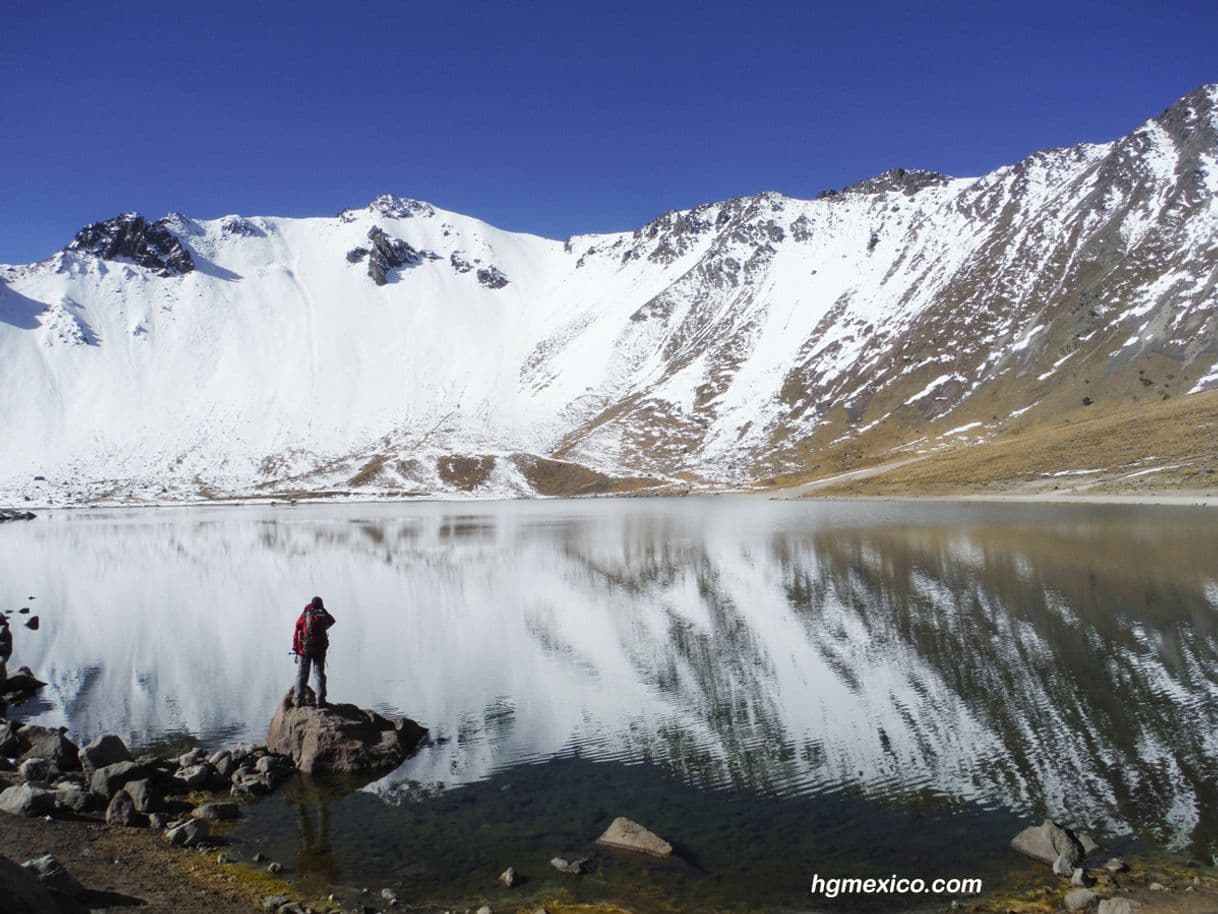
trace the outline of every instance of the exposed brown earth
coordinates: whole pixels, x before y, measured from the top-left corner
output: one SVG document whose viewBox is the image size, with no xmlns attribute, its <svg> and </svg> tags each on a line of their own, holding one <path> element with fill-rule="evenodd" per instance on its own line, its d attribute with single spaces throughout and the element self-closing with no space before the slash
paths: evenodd
<svg viewBox="0 0 1218 914">
<path fill-rule="evenodd" d="M 790 494 L 825 496 L 888 496 L 1021 495 L 1051 497 L 1069 494 L 1153 496 L 1161 493 L 1218 497 L 1218 391 L 1207 392 L 1141 405 L 1097 416 L 1042 425 L 984 443 L 953 445 L 919 454 L 913 448 L 867 460 L 862 458 L 853 470 L 872 470 L 836 480 L 833 471 L 774 480 L 774 485 Z"/>
</svg>

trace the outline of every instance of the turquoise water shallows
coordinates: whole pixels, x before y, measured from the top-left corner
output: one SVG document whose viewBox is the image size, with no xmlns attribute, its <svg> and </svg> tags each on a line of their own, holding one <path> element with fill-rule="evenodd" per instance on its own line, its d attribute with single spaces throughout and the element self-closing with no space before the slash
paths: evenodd
<svg viewBox="0 0 1218 914">
<path fill-rule="evenodd" d="M 703 499 L 67 511 L 0 529 L 0 608 L 30 605 L 44 620 L 39 633 L 18 628 L 15 662 L 31 664 L 51 686 L 13 716 L 66 726 L 79 738 L 115 731 L 135 744 L 261 742 L 271 712 L 295 673 L 288 653 L 293 618 L 315 592 L 337 616 L 330 659 L 331 697 L 414 717 L 430 728 L 433 741 L 394 773 L 351 794 L 302 783 L 258 805 L 231 835 L 237 849 L 267 848 L 308 884 L 395 885 L 408 898 L 503 900 L 494 877 L 511 864 L 528 879 L 511 899 L 563 891 L 575 898 L 624 898 L 641 907 L 849 907 L 808 895 L 812 874 L 982 875 L 993 888 L 1014 861 L 1004 846 L 1019 825 L 1050 814 L 1100 835 L 1111 848 L 1166 847 L 1207 861 L 1218 838 L 1215 798 L 1218 720 L 1218 568 L 1212 559 L 1218 516 L 1212 509 L 1107 506 L 777 502 L 722 497 Z M 675 842 L 686 864 L 666 867 L 594 851 L 591 842 L 615 815 L 635 817 Z M 595 873 L 575 880 L 548 869 L 550 856 L 594 856 Z M 906 899 L 869 899 L 871 907 L 911 907 Z"/>
</svg>

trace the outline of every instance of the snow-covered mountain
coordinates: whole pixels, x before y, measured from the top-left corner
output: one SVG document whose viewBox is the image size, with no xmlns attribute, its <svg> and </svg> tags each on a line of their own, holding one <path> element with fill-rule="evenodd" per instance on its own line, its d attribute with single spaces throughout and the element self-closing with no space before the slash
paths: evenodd
<svg viewBox="0 0 1218 914">
<path fill-rule="evenodd" d="M 1118 141 L 1045 151 L 976 179 L 897 170 L 809 201 L 768 193 L 666 214 L 634 232 L 551 240 L 501 229 L 421 202 L 387 195 L 331 218 L 123 216 L 84 228 L 63 250 L 36 264 L 0 268 L 0 498 L 47 502 L 343 492 L 395 495 L 468 492 L 487 495 L 637 490 L 676 485 L 756 484 L 778 475 L 827 471 L 1119 409 L 1218 386 L 1218 86 L 1207 85 Z"/>
</svg>

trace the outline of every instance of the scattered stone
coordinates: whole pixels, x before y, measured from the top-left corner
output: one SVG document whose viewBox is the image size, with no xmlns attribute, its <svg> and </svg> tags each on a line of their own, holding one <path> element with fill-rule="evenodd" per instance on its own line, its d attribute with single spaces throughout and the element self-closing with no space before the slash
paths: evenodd
<svg viewBox="0 0 1218 914">
<path fill-rule="evenodd" d="M 182 768 L 174 774 L 174 779 L 181 782 L 187 790 L 195 790 L 204 788 L 217 777 L 217 771 L 209 764 L 205 762 Z"/>
<path fill-rule="evenodd" d="M 97 804 L 93 795 L 77 784 L 69 782 L 61 782 L 54 787 L 55 803 L 58 809 L 68 812 L 79 814 L 89 812 L 96 808 Z"/>
<path fill-rule="evenodd" d="M 180 824 L 169 828 L 165 834 L 166 839 L 175 846 L 192 847 L 197 845 L 209 837 L 209 830 L 206 822 L 195 819 L 190 819 Z"/>
<path fill-rule="evenodd" d="M 38 630 L 40 627 L 40 617 L 36 615 L 30 617 L 24 624 L 27 629 L 34 630 Z"/>
<path fill-rule="evenodd" d="M 149 814 L 149 824 L 151 828 L 158 830 L 164 830 L 169 823 L 169 819 L 166 814 L 157 812 Z"/>
<path fill-rule="evenodd" d="M 154 787 L 151 779 L 147 778 L 128 782 L 123 789 L 129 794 L 134 804 L 136 811 L 146 814 L 163 811 L 164 807 L 163 798 L 159 789 Z"/>
<path fill-rule="evenodd" d="M 132 796 L 124 789 L 116 792 L 107 807 L 105 817 L 106 825 L 126 827 L 141 827 L 148 821 L 137 812 Z"/>
<path fill-rule="evenodd" d="M 55 809 L 55 792 L 28 783 L 11 787 L 0 793 L 0 812 L 23 817 L 32 818 L 48 815 Z"/>
<path fill-rule="evenodd" d="M 262 905 L 264 912 L 277 912 L 280 907 L 289 903 L 289 899 L 285 896 L 279 895 L 268 895 L 263 898 Z"/>
<path fill-rule="evenodd" d="M 411 719 L 390 720 L 375 712 L 347 704 L 329 705 L 323 708 L 294 706 L 290 691 L 276 710 L 268 731 L 267 744 L 271 751 L 291 759 L 300 771 L 307 774 L 326 772 L 345 774 L 363 773 L 397 767 L 418 744 L 427 731 Z"/>
<path fill-rule="evenodd" d="M 271 862 L 266 869 L 269 874 L 279 874 L 283 872 L 283 865 L 278 862 Z"/>
<path fill-rule="evenodd" d="M 1100 900 L 1100 896 L 1088 889 L 1084 888 L 1079 888 L 1070 892 L 1065 896 L 1064 903 L 1066 908 L 1071 911 L 1081 911 L 1092 907 L 1098 904 Z"/>
<path fill-rule="evenodd" d="M 1141 903 L 1133 899 L 1125 898 L 1108 898 L 1100 901 L 1096 914 L 1134 914 L 1142 908 Z"/>
<path fill-rule="evenodd" d="M 672 845 L 633 820 L 622 817 L 614 818 L 607 830 L 595 841 L 598 845 L 623 849 L 658 857 L 667 857 L 672 855 Z"/>
<path fill-rule="evenodd" d="M 1071 885 L 1081 888 L 1088 888 L 1095 882 L 1084 868 L 1079 867 L 1074 869 L 1071 878 Z"/>
<path fill-rule="evenodd" d="M 232 796 L 236 797 L 265 795 L 271 793 L 274 789 L 274 783 L 270 774 L 258 774 L 249 768 L 242 768 L 233 774 L 231 792 Z"/>
<path fill-rule="evenodd" d="M 1052 869 L 1054 874 L 1068 878 L 1072 876 L 1074 869 L 1073 862 L 1067 854 L 1062 854 L 1054 861 Z"/>
<path fill-rule="evenodd" d="M 590 861 L 589 858 L 583 858 L 573 861 L 569 861 L 561 857 L 554 857 L 550 862 L 552 867 L 560 872 L 579 875 L 585 872 L 585 868 Z"/>
<path fill-rule="evenodd" d="M 1129 868 L 1126 862 L 1122 858 L 1114 857 L 1108 860 L 1104 867 L 1109 873 L 1118 873 L 1127 871 Z"/>
<path fill-rule="evenodd" d="M 122 739 L 114 735 L 105 735 L 94 740 L 79 750 L 79 762 L 87 780 L 91 780 L 94 774 L 98 769 L 121 762 L 132 762 L 133 758 Z"/>
<path fill-rule="evenodd" d="M 17 766 L 18 773 L 26 782 L 45 782 L 49 780 L 51 765 L 50 761 L 44 758 L 28 758 Z"/>
<path fill-rule="evenodd" d="M 192 814 L 196 818 L 213 821 L 229 820 L 239 818 L 241 814 L 238 804 L 230 802 L 209 802 L 201 805 L 193 810 Z"/>
<path fill-rule="evenodd" d="M 476 914 L 493 914 L 491 907 L 487 905 L 483 905 L 477 909 Z"/>
<path fill-rule="evenodd" d="M 1156 881 L 1149 883 L 1148 888 L 1151 891 L 1156 891 L 1158 892 L 1167 891 L 1166 887 L 1162 884 Z"/>
<path fill-rule="evenodd" d="M 252 859 L 254 863 L 261 863 L 266 861 L 267 857 L 261 852 L 257 852 L 253 855 Z"/>
<path fill-rule="evenodd" d="M 506 888 L 511 888 L 515 885 L 516 875 L 513 867 L 508 867 L 498 878 L 499 883 Z"/>
<path fill-rule="evenodd" d="M 217 856 L 216 860 L 217 864 L 222 865 L 227 865 L 232 863 L 232 858 L 227 854 L 222 852 Z"/>
<path fill-rule="evenodd" d="M 398 894 L 389 888 L 383 888 L 380 894 L 383 900 L 387 902 L 391 906 L 396 906 L 399 902 Z"/>
<path fill-rule="evenodd" d="M 1032 826 L 1023 830 L 1011 840 L 1011 845 L 1013 849 L 1045 864 L 1055 865 L 1059 857 L 1065 857 L 1069 868 L 1063 875 L 1069 876 L 1074 868 L 1082 862 L 1084 858 L 1098 848 L 1094 841 L 1085 835 L 1079 835 L 1051 820 L 1047 819 L 1039 826 Z"/>
</svg>

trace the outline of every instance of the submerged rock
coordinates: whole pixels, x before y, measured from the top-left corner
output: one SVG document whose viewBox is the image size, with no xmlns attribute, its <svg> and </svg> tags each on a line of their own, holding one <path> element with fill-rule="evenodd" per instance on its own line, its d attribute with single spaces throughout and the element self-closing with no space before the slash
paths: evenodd
<svg viewBox="0 0 1218 914">
<path fill-rule="evenodd" d="M 623 849 L 658 857 L 670 857 L 673 850 L 671 844 L 636 822 L 623 817 L 614 818 L 608 829 L 595 841 L 598 845 Z"/>
<path fill-rule="evenodd" d="M 570 861 L 561 857 L 556 857 L 551 859 L 550 863 L 552 867 L 560 872 L 577 875 L 586 872 L 586 869 L 590 862 L 589 858 L 581 858 L 574 861 Z"/>
<path fill-rule="evenodd" d="M 276 711 L 268 730 L 267 745 L 271 751 L 291 758 L 301 772 L 308 773 L 358 774 L 393 768 L 400 764 L 428 732 L 416 722 L 406 718 L 391 720 L 375 712 L 348 704 L 328 705 L 324 707 L 295 707 L 290 691 Z"/>
</svg>

